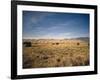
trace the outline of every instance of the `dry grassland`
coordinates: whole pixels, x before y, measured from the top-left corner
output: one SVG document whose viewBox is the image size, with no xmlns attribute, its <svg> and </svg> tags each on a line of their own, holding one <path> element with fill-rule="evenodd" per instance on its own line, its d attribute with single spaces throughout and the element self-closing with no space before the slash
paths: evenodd
<svg viewBox="0 0 100 80">
<path fill-rule="evenodd" d="M 83 41 L 79 40 L 23 40 L 23 42 L 27 41 L 25 42 L 30 42 L 31 44 L 28 43 L 28 45 L 27 47 L 27 43 L 24 43 L 23 45 L 23 68 L 37 68 L 52 67 L 60 67 L 75 66 L 84 66 L 89 65 L 89 46 L 88 42 Z"/>
</svg>

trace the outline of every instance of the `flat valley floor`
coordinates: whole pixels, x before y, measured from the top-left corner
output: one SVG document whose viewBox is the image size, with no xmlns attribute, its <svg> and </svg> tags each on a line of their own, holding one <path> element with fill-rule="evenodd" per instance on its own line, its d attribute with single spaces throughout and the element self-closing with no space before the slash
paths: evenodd
<svg viewBox="0 0 100 80">
<path fill-rule="evenodd" d="M 49 39 L 47 40 L 43 39 L 37 40 L 33 39 L 29 40 L 28 39 L 24 39 L 23 42 L 23 67 L 24 69 L 31 68 L 39 68 L 54 67 L 64 67 L 79 66 L 85 66 L 89 65 L 89 43 L 88 41 L 78 40 L 73 39 L 69 40 L 52 40 L 54 39 L 50 40 Z"/>
</svg>

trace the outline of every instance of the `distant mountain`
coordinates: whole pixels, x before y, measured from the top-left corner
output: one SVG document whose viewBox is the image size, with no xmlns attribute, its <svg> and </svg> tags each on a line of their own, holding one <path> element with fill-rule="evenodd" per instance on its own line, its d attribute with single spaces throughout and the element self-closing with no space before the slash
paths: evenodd
<svg viewBox="0 0 100 80">
<path fill-rule="evenodd" d="M 77 37 L 79 38 L 75 38 L 73 39 L 80 40 L 84 41 L 89 42 L 89 37 Z"/>
<path fill-rule="evenodd" d="M 28 40 L 28 42 L 37 41 L 45 41 L 43 40 L 48 41 L 53 41 L 66 40 L 79 40 L 87 42 L 89 42 L 89 37 L 79 37 L 75 38 L 71 38 L 59 39 L 23 39 L 23 42 L 27 42 Z"/>
<path fill-rule="evenodd" d="M 89 42 L 89 37 L 78 37 L 77 38 L 73 38 L 67 39 L 67 38 L 64 40 L 79 40 L 87 42 Z"/>
</svg>

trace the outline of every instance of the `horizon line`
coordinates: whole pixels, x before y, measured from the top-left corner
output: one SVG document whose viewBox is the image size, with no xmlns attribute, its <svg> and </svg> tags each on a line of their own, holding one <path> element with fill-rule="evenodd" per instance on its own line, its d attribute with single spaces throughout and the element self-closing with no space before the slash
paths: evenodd
<svg viewBox="0 0 100 80">
<path fill-rule="evenodd" d="M 78 37 L 66 38 L 21 38 L 24 39 L 71 39 L 82 38 L 90 38 L 86 36 L 87 37 Z"/>
</svg>

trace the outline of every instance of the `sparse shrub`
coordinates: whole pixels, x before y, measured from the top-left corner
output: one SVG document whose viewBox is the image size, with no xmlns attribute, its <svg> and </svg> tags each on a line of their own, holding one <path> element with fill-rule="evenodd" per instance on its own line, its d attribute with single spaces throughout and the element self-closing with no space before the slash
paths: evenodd
<svg viewBox="0 0 100 80">
<path fill-rule="evenodd" d="M 49 57 L 48 56 L 44 56 L 43 59 L 48 59 Z"/>
<path fill-rule="evenodd" d="M 59 45 L 59 43 L 52 43 L 52 45 Z"/>
<path fill-rule="evenodd" d="M 36 57 L 39 58 L 39 56 Z"/>
<path fill-rule="evenodd" d="M 77 44 L 78 45 L 80 45 L 79 41 Z"/>
<path fill-rule="evenodd" d="M 56 45 L 59 45 L 59 43 L 56 43 Z"/>
<path fill-rule="evenodd" d="M 32 46 L 31 42 L 24 42 L 23 45 L 24 43 L 25 47 L 32 47 Z"/>
<path fill-rule="evenodd" d="M 57 58 L 57 62 L 60 62 L 62 60 L 58 59 Z"/>
</svg>

